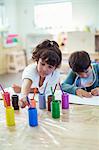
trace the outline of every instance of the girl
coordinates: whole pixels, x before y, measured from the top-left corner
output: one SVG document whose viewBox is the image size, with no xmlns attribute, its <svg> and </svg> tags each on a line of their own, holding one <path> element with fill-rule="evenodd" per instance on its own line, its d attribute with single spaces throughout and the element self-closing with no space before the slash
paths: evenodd
<svg viewBox="0 0 99 150">
<path fill-rule="evenodd" d="M 41 43 L 42 44 L 37 45 L 35 49 L 34 48 L 32 57 L 36 64 L 34 64 L 34 63 L 27 66 L 24 71 L 22 77 L 23 82 L 22 84 L 22 88 L 16 85 L 13 85 L 15 92 L 21 92 L 23 96 L 22 100 L 22 104 L 21 107 L 25 107 L 26 105 L 26 97 L 32 89 L 30 88 L 37 88 L 39 92 L 43 93 L 46 86 L 45 94 L 51 94 L 50 86 L 51 88 L 51 85 L 54 90 L 55 86 L 59 81 L 60 73 L 58 69 L 56 69 L 60 66 L 62 58 L 62 54 L 59 48 L 59 45 L 54 41 L 46 40 Z"/>
<path fill-rule="evenodd" d="M 77 95 L 81 97 L 91 97 L 92 95 L 97 96 L 99 96 L 99 63 L 91 64 L 91 62 L 90 57 L 88 53 L 84 51 L 79 51 L 72 53 L 69 59 L 69 65 L 71 69 L 71 70 L 66 79 L 62 84 L 62 89 L 66 92 Z"/>
</svg>

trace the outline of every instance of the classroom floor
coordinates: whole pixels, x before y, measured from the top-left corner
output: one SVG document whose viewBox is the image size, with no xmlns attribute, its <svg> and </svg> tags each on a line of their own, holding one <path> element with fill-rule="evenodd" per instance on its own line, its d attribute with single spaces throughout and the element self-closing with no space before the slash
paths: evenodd
<svg viewBox="0 0 99 150">
<path fill-rule="evenodd" d="M 3 87 L 4 88 L 10 87 L 13 83 L 15 83 L 19 85 L 21 85 L 22 81 L 22 72 L 17 72 L 19 73 L 13 73 L 0 75 L 0 83 Z"/>
</svg>

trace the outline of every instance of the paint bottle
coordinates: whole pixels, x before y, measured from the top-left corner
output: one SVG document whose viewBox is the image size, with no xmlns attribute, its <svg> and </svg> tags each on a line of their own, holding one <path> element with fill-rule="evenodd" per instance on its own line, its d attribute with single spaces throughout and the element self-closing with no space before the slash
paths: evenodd
<svg viewBox="0 0 99 150">
<path fill-rule="evenodd" d="M 63 92 L 62 95 L 62 109 L 69 109 L 69 95 L 68 94 Z"/>
<path fill-rule="evenodd" d="M 35 108 L 30 108 L 32 107 L 28 108 L 28 113 L 29 121 L 29 125 L 33 127 L 36 126 L 38 126 L 38 120 L 37 109 Z"/>
<path fill-rule="evenodd" d="M 19 96 L 17 95 L 12 95 L 11 97 L 12 101 L 12 105 L 14 108 L 14 110 L 19 110 L 19 105 L 18 104 L 19 100 Z"/>
<path fill-rule="evenodd" d="M 57 100 L 53 101 L 52 100 L 52 105 L 51 110 L 52 114 L 52 118 L 56 118 L 54 119 L 59 118 L 60 118 L 60 102 Z"/>
<path fill-rule="evenodd" d="M 39 93 L 39 108 L 42 109 L 46 109 L 46 103 L 45 94 L 43 93 Z"/>
<path fill-rule="evenodd" d="M 48 99 L 48 111 L 51 111 L 51 104 L 53 96 L 54 95 L 49 95 L 47 99 Z"/>
<path fill-rule="evenodd" d="M 5 107 L 10 106 L 10 93 L 9 92 L 5 92 L 1 95 L 3 96 L 4 104 Z"/>
<path fill-rule="evenodd" d="M 15 126 L 15 118 L 14 111 L 13 107 L 9 106 L 7 107 L 6 108 L 6 124 L 9 126 Z"/>
</svg>

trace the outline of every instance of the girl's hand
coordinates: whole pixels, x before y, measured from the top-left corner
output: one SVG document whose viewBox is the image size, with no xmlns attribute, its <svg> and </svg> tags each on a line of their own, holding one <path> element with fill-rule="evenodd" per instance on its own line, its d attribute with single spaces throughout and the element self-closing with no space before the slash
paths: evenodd
<svg viewBox="0 0 99 150">
<path fill-rule="evenodd" d="M 92 94 L 82 89 L 78 89 L 77 88 L 76 93 L 77 96 L 89 98 L 92 97 Z"/>
<path fill-rule="evenodd" d="M 21 108 L 25 108 L 28 104 L 26 96 L 25 96 L 19 100 L 19 105 Z"/>
<path fill-rule="evenodd" d="M 96 88 L 95 88 L 91 90 L 91 94 L 95 96 L 99 96 L 99 87 L 98 87 Z"/>
<path fill-rule="evenodd" d="M 12 87 L 15 93 L 20 93 L 21 91 L 21 87 L 16 84 L 13 84 Z"/>
</svg>

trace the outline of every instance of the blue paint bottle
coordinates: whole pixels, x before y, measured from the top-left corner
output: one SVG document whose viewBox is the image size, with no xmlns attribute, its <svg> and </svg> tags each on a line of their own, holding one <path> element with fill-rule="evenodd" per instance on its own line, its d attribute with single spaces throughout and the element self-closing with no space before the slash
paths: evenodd
<svg viewBox="0 0 99 150">
<path fill-rule="evenodd" d="M 29 121 L 29 125 L 33 127 L 36 126 L 38 126 L 38 120 L 37 109 L 35 108 L 30 108 L 32 107 L 28 108 L 28 113 Z"/>
</svg>

